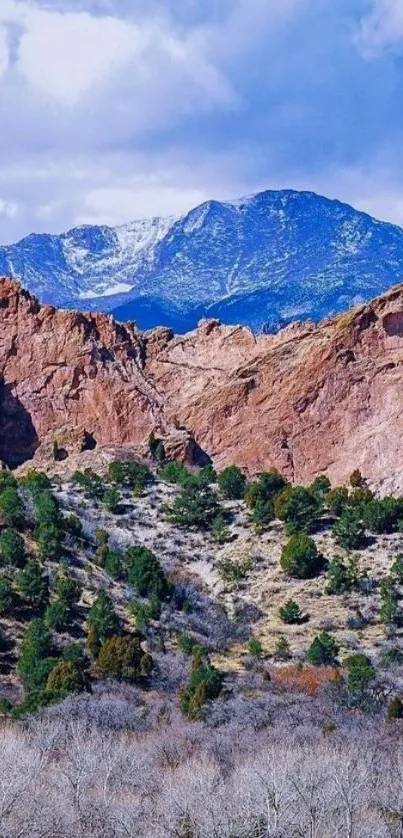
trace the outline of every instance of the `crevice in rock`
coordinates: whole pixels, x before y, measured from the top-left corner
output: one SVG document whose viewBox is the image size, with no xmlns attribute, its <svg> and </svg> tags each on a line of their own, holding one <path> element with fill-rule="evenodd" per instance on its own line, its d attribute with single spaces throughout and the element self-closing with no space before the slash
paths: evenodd
<svg viewBox="0 0 403 838">
<path fill-rule="evenodd" d="M 39 439 L 30 414 L 12 391 L 12 385 L 5 383 L 3 379 L 0 383 L 0 460 L 11 468 L 15 468 L 33 457 L 39 444 Z"/>
</svg>

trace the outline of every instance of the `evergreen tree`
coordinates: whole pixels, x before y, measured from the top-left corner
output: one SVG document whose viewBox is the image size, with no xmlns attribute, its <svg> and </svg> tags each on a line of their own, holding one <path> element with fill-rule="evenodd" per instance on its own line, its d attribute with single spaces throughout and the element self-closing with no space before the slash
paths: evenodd
<svg viewBox="0 0 403 838">
<path fill-rule="evenodd" d="M 156 556 L 148 549 L 144 547 L 132 547 L 127 550 L 125 558 L 127 566 L 127 574 L 128 582 L 136 591 L 140 596 L 145 597 L 156 596 L 160 599 L 165 599 L 171 594 L 171 589 L 160 563 Z"/>
<path fill-rule="evenodd" d="M 30 560 L 18 576 L 18 585 L 22 595 L 31 607 L 37 610 L 41 609 L 47 602 L 49 593 L 48 582 L 40 565 L 34 560 Z"/>
<path fill-rule="evenodd" d="M 181 495 L 174 500 L 173 505 L 166 507 L 166 514 L 169 521 L 175 525 L 189 527 L 196 527 L 200 529 L 210 529 L 220 510 L 215 493 L 211 490 L 209 486 L 200 486 L 196 481 L 188 480 L 184 486 Z"/>
<path fill-rule="evenodd" d="M 327 583 L 325 587 L 325 593 L 331 595 L 339 595 L 351 591 L 357 582 L 357 569 L 354 563 L 350 562 L 349 564 L 345 563 L 340 556 L 336 556 L 329 563 L 327 575 Z"/>
<path fill-rule="evenodd" d="M 233 465 L 224 469 L 218 476 L 217 482 L 222 495 L 229 500 L 235 500 L 244 498 L 247 482 L 244 472 L 239 467 Z"/>
<path fill-rule="evenodd" d="M 25 545 L 23 537 L 15 530 L 10 528 L 7 528 L 0 533 L 0 560 L 2 565 L 10 565 L 20 567 L 24 564 L 26 557 Z"/>
<path fill-rule="evenodd" d="M 25 511 L 24 505 L 16 489 L 11 487 L 1 490 L 0 499 L 0 516 L 8 527 L 18 526 L 23 523 Z"/>
<path fill-rule="evenodd" d="M 24 682 L 25 687 L 30 690 L 39 689 L 45 685 L 49 674 L 57 662 L 57 658 L 51 657 L 52 649 L 50 633 L 42 620 L 36 619 L 29 624 L 25 632 L 22 645 L 21 654 L 18 664 L 18 668 Z"/>
<path fill-rule="evenodd" d="M 287 544 L 283 547 L 280 562 L 282 568 L 288 576 L 302 579 L 311 578 L 319 572 L 323 561 L 312 538 L 308 536 L 304 531 L 291 536 Z"/>
<path fill-rule="evenodd" d="M 348 504 L 349 500 L 349 495 L 347 487 L 342 486 L 330 490 L 325 497 L 325 503 L 330 513 L 338 518 L 341 515 Z"/>
<path fill-rule="evenodd" d="M 294 533 L 309 529 L 313 521 L 321 512 L 321 507 L 319 502 L 315 496 L 306 488 L 299 486 L 290 486 L 285 489 L 276 497 L 275 504 L 275 516 L 287 524 L 287 532 Z"/>
<path fill-rule="evenodd" d="M 258 480 L 253 482 L 248 485 L 245 495 L 245 503 L 250 509 L 254 509 L 258 503 L 262 504 L 271 503 L 274 510 L 274 500 L 288 485 L 285 479 L 275 468 L 267 472 L 263 473 Z"/>
<path fill-rule="evenodd" d="M 0 576 L 0 615 L 5 615 L 9 614 L 12 608 L 14 601 L 14 593 L 11 581 L 4 576 Z"/>
<path fill-rule="evenodd" d="M 357 510 L 350 508 L 346 508 L 343 512 L 339 519 L 335 524 L 332 531 L 338 545 L 347 550 L 353 550 L 362 548 L 365 543 L 365 534 L 363 525 L 358 514 Z"/>
<path fill-rule="evenodd" d="M 102 501 L 106 508 L 108 512 L 112 514 L 116 514 L 119 510 L 120 496 L 118 492 L 115 488 L 111 487 L 106 489 L 103 495 Z"/>
<path fill-rule="evenodd" d="M 114 610 L 111 598 L 106 591 L 101 591 L 91 608 L 88 614 L 87 621 L 88 627 L 93 630 L 90 634 L 90 640 L 94 649 L 99 648 L 106 640 L 112 636 L 117 635 L 120 630 L 120 621 Z"/>
<path fill-rule="evenodd" d="M 337 662 L 337 656 L 339 651 L 339 647 L 334 637 L 330 634 L 324 631 L 315 637 L 307 653 L 307 659 L 313 666 L 334 666 Z"/>
<path fill-rule="evenodd" d="M 280 607 L 279 612 L 279 616 L 282 621 L 287 624 L 297 624 L 301 622 L 302 618 L 302 613 L 299 605 L 293 600 L 288 600 L 284 606 Z"/>
</svg>

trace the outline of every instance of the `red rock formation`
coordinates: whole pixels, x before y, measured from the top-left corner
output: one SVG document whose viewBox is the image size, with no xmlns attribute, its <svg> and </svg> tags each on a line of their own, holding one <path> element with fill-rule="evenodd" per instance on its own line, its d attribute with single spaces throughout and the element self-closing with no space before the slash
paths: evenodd
<svg viewBox="0 0 403 838">
<path fill-rule="evenodd" d="M 67 426 L 92 434 L 98 445 L 140 445 L 152 430 L 176 440 L 174 447 L 179 453 L 180 428 L 189 452 L 189 434 L 219 467 L 234 461 L 253 473 L 275 465 L 289 477 L 305 483 L 321 472 L 327 472 L 334 482 L 345 481 L 356 466 L 371 480 L 379 483 L 393 475 L 403 484 L 403 285 L 396 288 L 374 302 L 315 327 L 312 323 L 294 324 L 275 336 L 256 337 L 245 328 L 221 326 L 217 321 L 204 321 L 195 332 L 175 337 L 170 330 L 162 328 L 143 334 L 106 316 L 62 311 L 40 305 L 13 280 L 0 281 L 0 370 L 5 398 L 0 397 L 0 456 L 13 463 L 25 458 L 42 440 L 56 437 Z"/>
</svg>

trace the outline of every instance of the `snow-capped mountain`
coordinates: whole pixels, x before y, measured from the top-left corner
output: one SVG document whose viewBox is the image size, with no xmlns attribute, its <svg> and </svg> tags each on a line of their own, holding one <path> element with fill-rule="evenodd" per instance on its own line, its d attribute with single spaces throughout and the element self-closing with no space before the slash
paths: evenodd
<svg viewBox="0 0 403 838">
<path fill-rule="evenodd" d="M 308 317 L 316 319 L 377 295 L 403 279 L 403 229 L 374 219 L 344 204 L 309 192 L 266 191 L 231 202 L 206 202 L 182 217 L 139 221 L 118 228 L 82 226 L 62 235 L 31 235 L 15 245 L 0 248 L 0 273 L 15 276 L 43 301 L 70 306 L 111 311 L 120 319 L 134 319 L 144 328 L 160 324 L 172 325 L 178 332 L 193 328 L 200 316 L 218 316 L 225 322 L 241 322 L 256 328 Z"/>
</svg>

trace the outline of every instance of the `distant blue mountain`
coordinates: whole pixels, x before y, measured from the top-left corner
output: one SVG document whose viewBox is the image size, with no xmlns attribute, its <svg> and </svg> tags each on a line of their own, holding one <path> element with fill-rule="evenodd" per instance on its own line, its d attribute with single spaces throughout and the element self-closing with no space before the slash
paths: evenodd
<svg viewBox="0 0 403 838">
<path fill-rule="evenodd" d="M 0 273 L 15 276 L 44 302 L 84 309 L 112 311 L 119 320 L 134 320 L 144 329 L 163 324 L 182 332 L 194 328 L 201 316 L 218 317 L 224 322 L 245 324 L 257 329 L 275 330 L 279 325 L 294 319 L 319 319 L 377 295 L 403 279 L 403 229 L 379 221 L 347 205 L 312 193 L 285 190 L 264 192 L 231 202 L 208 201 L 180 218 L 155 218 L 114 228 L 82 226 L 61 235 L 31 235 L 15 245 L 0 248 Z"/>
</svg>

